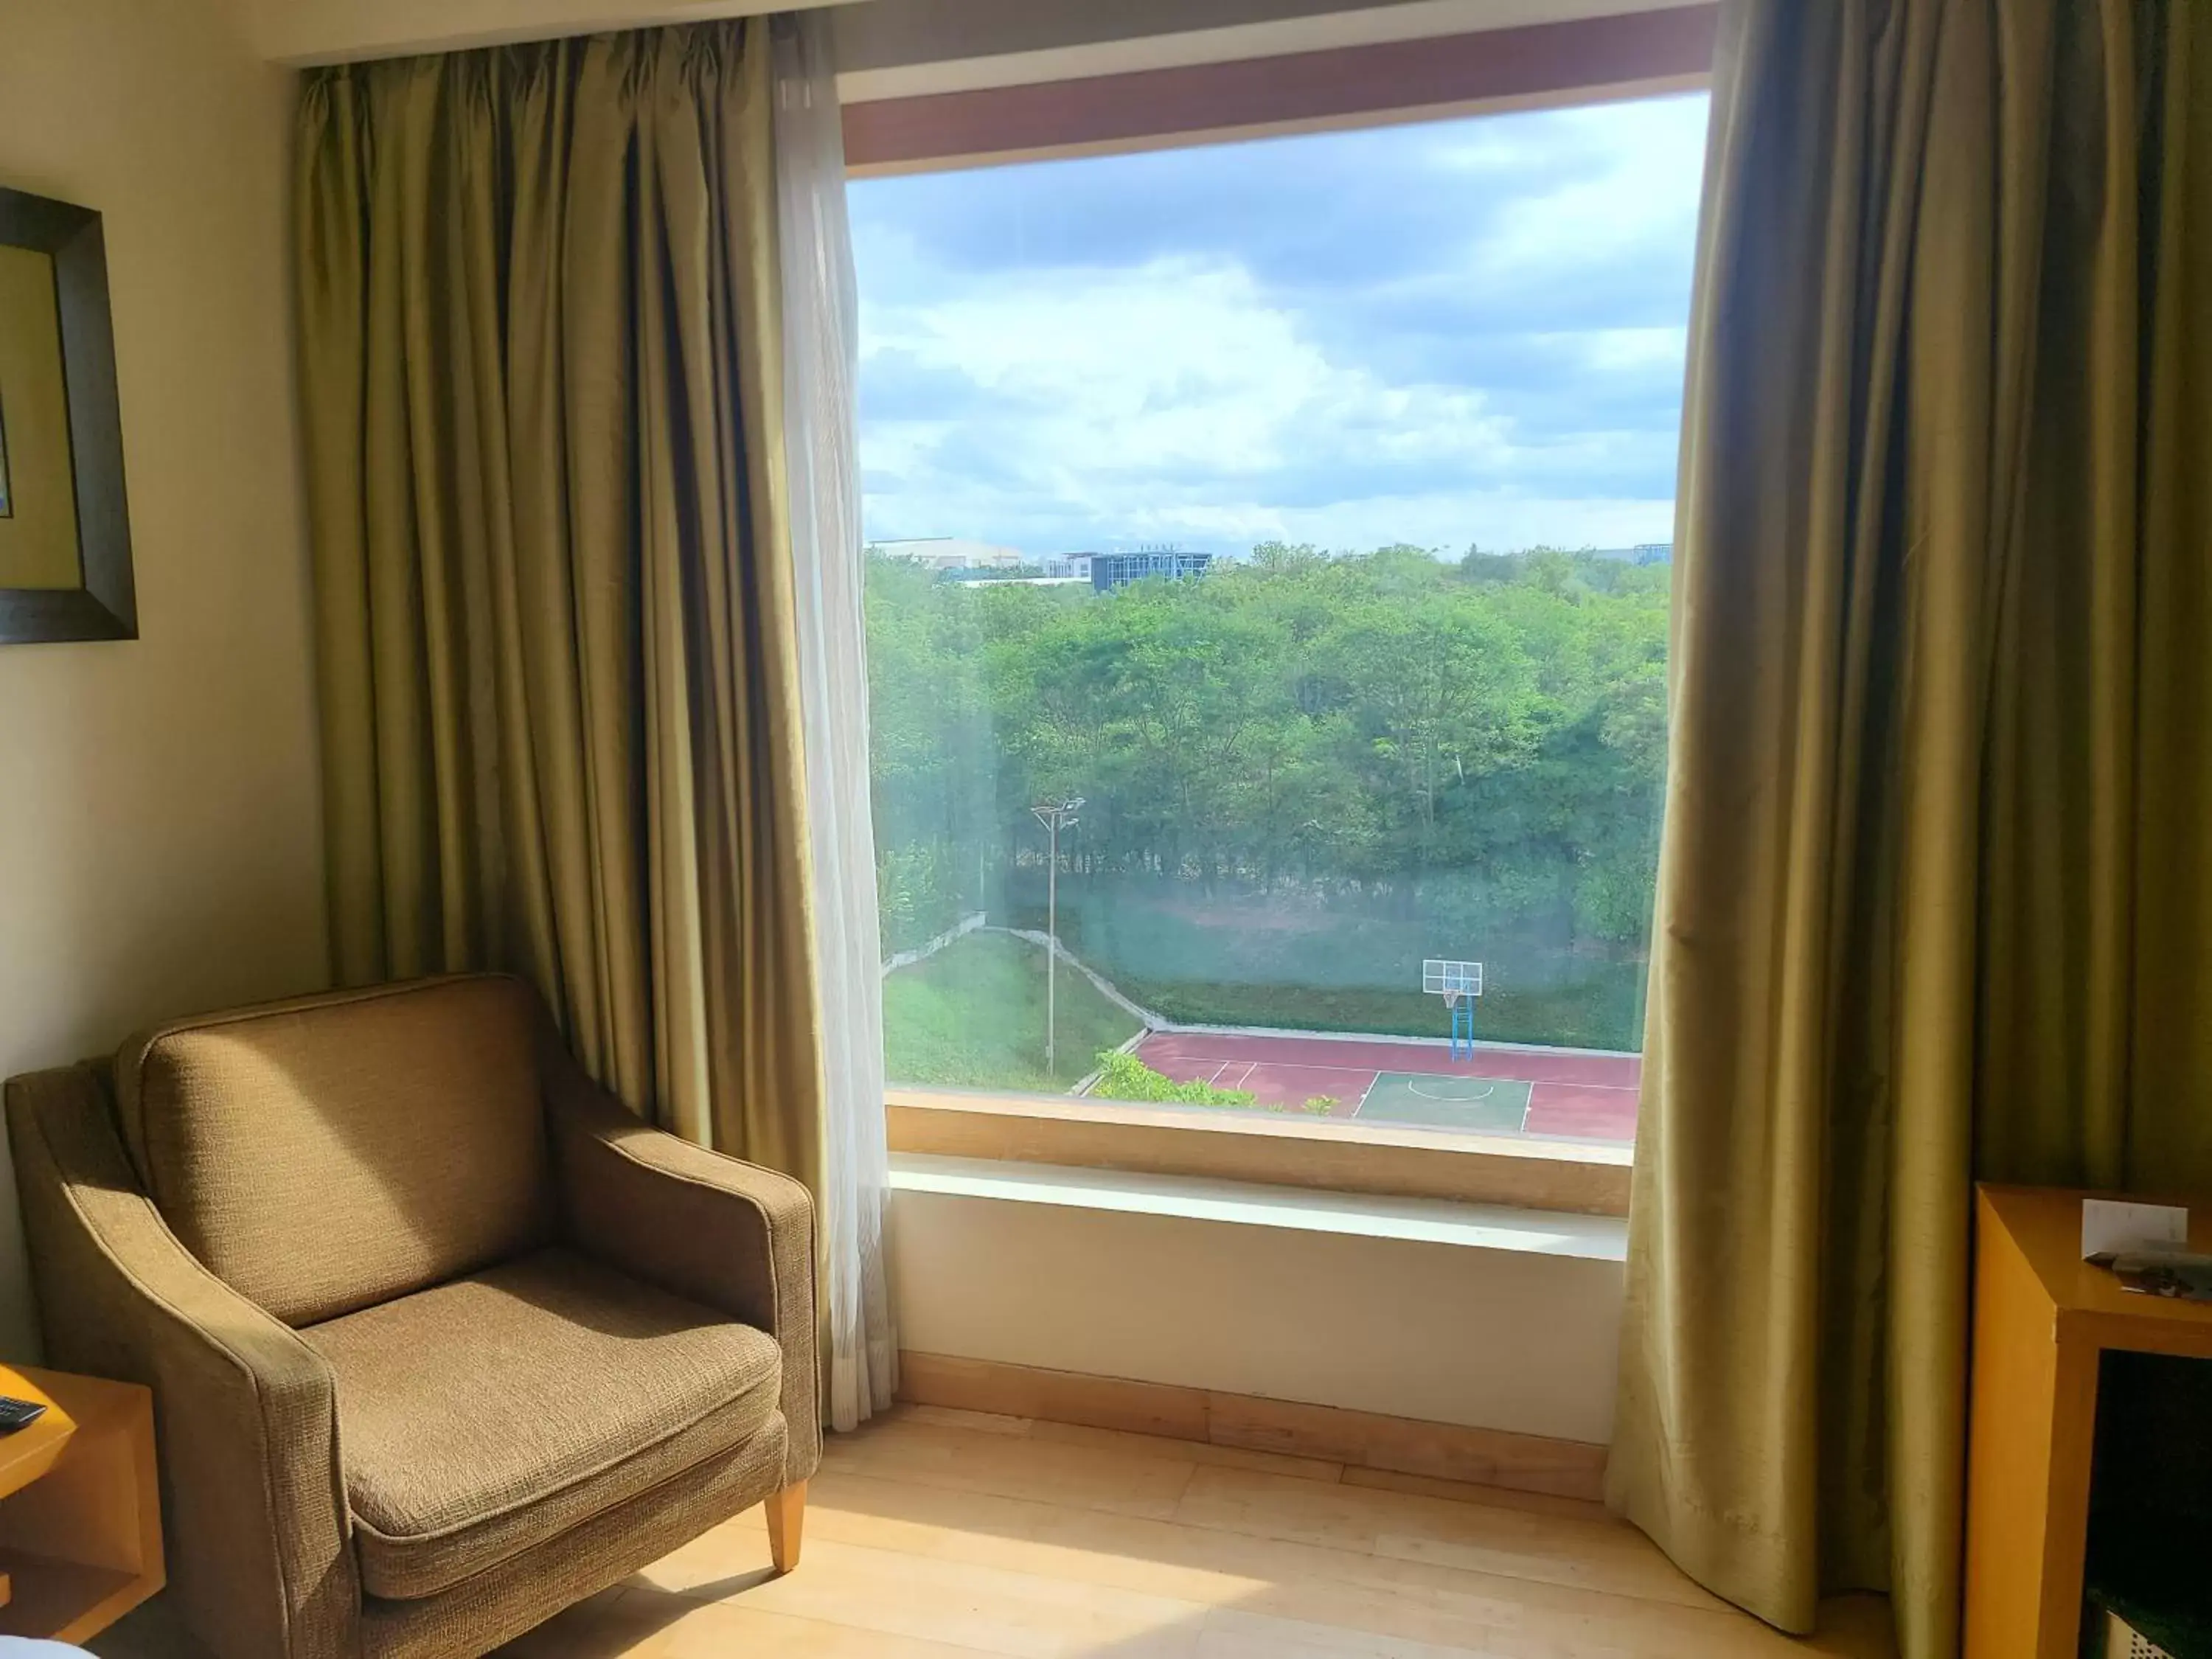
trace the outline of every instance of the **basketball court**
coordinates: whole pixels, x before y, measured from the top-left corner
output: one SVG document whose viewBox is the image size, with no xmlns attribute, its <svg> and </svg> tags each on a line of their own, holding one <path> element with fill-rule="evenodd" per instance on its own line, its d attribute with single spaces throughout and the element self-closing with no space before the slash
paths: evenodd
<svg viewBox="0 0 2212 1659">
<path fill-rule="evenodd" d="M 1451 1044 L 1289 1035 L 1252 1035 L 1182 1030 L 1152 1032 L 1135 1050 L 1146 1065 L 1178 1081 L 1202 1079 L 1221 1088 L 1250 1091 L 1261 1106 L 1295 1109 L 1322 1096 L 1332 1101 L 1328 1115 L 1378 1123 L 1492 1134 L 1632 1142 L 1642 1060 L 1636 1055 L 1486 1046 L 1466 1041 Z"/>
</svg>

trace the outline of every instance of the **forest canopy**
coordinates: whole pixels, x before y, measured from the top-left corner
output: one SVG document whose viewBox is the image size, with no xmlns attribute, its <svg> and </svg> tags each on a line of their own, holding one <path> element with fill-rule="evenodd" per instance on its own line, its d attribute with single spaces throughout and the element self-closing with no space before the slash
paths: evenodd
<svg viewBox="0 0 2212 1659">
<path fill-rule="evenodd" d="M 1085 586 L 941 581 L 927 568 L 871 550 L 866 568 L 874 810 L 885 951 L 911 948 L 975 909 L 1001 926 L 1042 927 L 1045 838 L 1030 809 L 1039 799 L 1082 797 L 1079 824 L 1062 841 L 1059 930 L 1068 945 L 1125 993 L 1172 1018 L 1308 1029 L 1427 1030 L 1436 1016 L 1407 986 L 1423 955 L 1474 956 L 1489 964 L 1484 1029 L 1501 1039 L 1637 1048 L 1664 750 L 1668 568 L 1556 550 L 1449 558 L 1404 544 L 1348 555 L 1270 542 L 1187 582 L 1150 580 L 1102 595 Z"/>
</svg>

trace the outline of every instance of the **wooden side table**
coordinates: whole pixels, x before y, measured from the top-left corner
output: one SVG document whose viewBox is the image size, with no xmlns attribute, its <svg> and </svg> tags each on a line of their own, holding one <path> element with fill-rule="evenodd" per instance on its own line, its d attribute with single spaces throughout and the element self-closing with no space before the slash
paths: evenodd
<svg viewBox="0 0 2212 1659">
<path fill-rule="evenodd" d="M 2080 1260 L 2082 1192 L 1983 1186 L 1978 1192 L 1966 1580 L 1966 1659 L 2074 1659 L 2079 1650 L 2101 1354 L 2110 1349 L 2212 1359 L 2212 1306 L 2127 1292 L 2110 1273 Z M 2212 1252 L 2212 1203 L 2191 1206 L 2191 1249 Z"/>
<path fill-rule="evenodd" d="M 0 1633 L 76 1642 L 102 1630 L 161 1588 L 165 1581 L 150 1391 L 143 1386 L 37 1369 L 0 1367 L 0 1394 L 46 1402 L 48 1409 L 36 1422 L 0 1441 Z"/>
</svg>

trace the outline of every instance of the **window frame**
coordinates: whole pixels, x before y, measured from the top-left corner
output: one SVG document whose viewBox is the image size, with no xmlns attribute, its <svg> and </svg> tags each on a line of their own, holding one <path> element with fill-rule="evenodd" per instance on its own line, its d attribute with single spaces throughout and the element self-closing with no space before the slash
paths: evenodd
<svg viewBox="0 0 2212 1659">
<path fill-rule="evenodd" d="M 848 177 L 860 178 L 1215 143 L 1314 131 L 1424 121 L 1520 108 L 1585 104 L 1707 88 L 1717 31 L 1717 4 L 1696 3 L 1473 32 L 1079 77 L 848 102 L 841 109 Z"/>
<path fill-rule="evenodd" d="M 848 179 L 1212 143 L 1300 132 L 1424 121 L 1514 109 L 1589 104 L 1709 88 L 1718 5 L 1695 3 L 1433 37 L 848 103 L 841 110 Z M 884 1092 L 888 1140 L 892 1152 L 1030 1162 L 1620 1217 L 1627 1212 L 1633 1146 L 1484 1135 L 1218 1109 L 1095 1104 L 1075 1097 L 892 1085 Z"/>
</svg>

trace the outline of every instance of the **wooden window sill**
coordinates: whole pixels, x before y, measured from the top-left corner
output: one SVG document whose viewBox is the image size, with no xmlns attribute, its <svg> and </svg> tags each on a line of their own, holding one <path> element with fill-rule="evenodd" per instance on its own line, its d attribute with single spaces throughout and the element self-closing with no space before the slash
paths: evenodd
<svg viewBox="0 0 2212 1659">
<path fill-rule="evenodd" d="M 1418 1198 L 1610 1217 L 1627 1214 L 1632 1149 L 1625 1146 L 1478 1135 L 1224 1110 L 1115 1104 L 1047 1097 L 1028 1097 L 894 1087 L 886 1095 L 889 1146 L 896 1152 L 1222 1179 L 1268 1185 Z"/>
<path fill-rule="evenodd" d="M 1427 1198 L 1320 1190 L 1221 1179 L 896 1152 L 890 1158 L 890 1186 L 895 1193 L 1172 1218 L 1288 1232 L 1341 1235 L 1503 1253 L 1620 1263 L 1626 1258 L 1626 1223 L 1620 1218 Z"/>
</svg>

